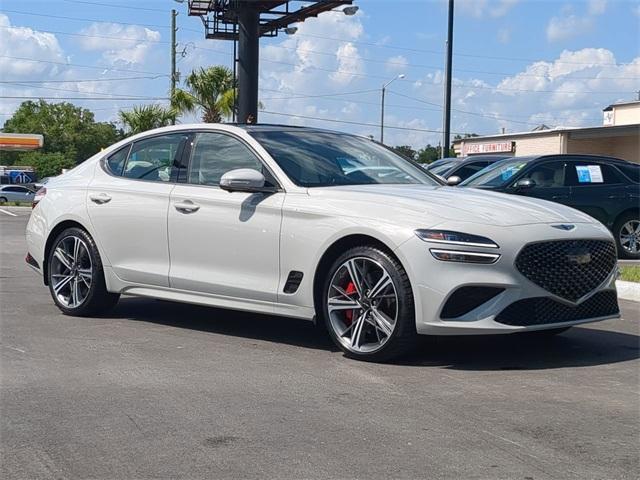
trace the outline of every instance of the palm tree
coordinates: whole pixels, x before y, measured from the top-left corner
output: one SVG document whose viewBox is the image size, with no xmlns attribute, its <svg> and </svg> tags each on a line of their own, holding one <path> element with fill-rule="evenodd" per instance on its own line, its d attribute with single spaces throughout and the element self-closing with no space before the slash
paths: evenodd
<svg viewBox="0 0 640 480">
<path fill-rule="evenodd" d="M 232 72 L 229 68 L 222 66 L 214 66 L 206 69 L 194 70 L 185 80 L 185 84 L 188 90 L 176 89 L 171 104 L 177 113 L 201 111 L 203 123 L 219 123 L 223 118 L 229 118 L 233 112 L 234 104 L 234 81 Z"/>
<path fill-rule="evenodd" d="M 173 109 L 157 104 L 134 106 L 132 110 L 128 111 L 120 110 L 119 115 L 120 119 L 127 128 L 128 134 L 133 135 L 144 131 L 169 125 L 175 118 L 175 113 Z"/>
</svg>

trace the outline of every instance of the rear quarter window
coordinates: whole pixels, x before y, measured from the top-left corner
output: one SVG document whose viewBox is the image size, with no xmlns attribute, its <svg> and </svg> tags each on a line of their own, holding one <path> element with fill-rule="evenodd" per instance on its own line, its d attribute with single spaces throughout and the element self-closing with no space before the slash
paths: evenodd
<svg viewBox="0 0 640 480">
<path fill-rule="evenodd" d="M 117 176 L 121 176 L 123 171 L 124 167 L 131 145 L 130 144 L 121 148 L 111 155 L 106 159 L 105 164 L 110 173 Z"/>
<path fill-rule="evenodd" d="M 616 169 L 617 168 L 628 178 L 632 181 L 636 183 L 640 183 L 640 165 L 629 164 L 627 165 L 616 165 Z"/>
</svg>

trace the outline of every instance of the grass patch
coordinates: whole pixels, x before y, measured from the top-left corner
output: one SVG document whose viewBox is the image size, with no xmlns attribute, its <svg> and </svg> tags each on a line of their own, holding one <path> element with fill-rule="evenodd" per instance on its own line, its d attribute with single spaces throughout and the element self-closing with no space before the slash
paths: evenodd
<svg viewBox="0 0 640 480">
<path fill-rule="evenodd" d="M 32 203 L 30 202 L 26 202 L 12 201 L 10 202 L 0 202 L 0 207 L 15 206 L 26 206 L 31 207 Z"/>
<path fill-rule="evenodd" d="M 621 275 L 620 280 L 626 281 L 640 283 L 640 266 L 621 266 L 620 271 L 621 269 Z"/>
</svg>

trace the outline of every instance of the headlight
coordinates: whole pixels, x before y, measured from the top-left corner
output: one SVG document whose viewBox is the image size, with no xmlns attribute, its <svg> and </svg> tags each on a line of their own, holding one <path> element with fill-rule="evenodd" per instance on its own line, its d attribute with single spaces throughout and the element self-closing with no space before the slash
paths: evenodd
<svg viewBox="0 0 640 480">
<path fill-rule="evenodd" d="M 441 243 L 456 245 L 461 245 L 474 247 L 499 248 L 499 246 L 493 241 L 485 237 L 458 232 L 442 230 L 419 229 L 414 232 L 419 238 L 426 242 Z"/>
<path fill-rule="evenodd" d="M 493 264 L 499 259 L 500 255 L 487 253 L 462 251 L 435 249 L 429 249 L 432 256 L 438 260 L 443 261 L 466 263 L 489 264 Z"/>
</svg>

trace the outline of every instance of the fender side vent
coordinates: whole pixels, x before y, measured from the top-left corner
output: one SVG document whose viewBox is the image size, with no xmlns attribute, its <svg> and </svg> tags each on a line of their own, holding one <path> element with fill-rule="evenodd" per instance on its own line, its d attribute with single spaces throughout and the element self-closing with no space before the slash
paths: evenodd
<svg viewBox="0 0 640 480">
<path fill-rule="evenodd" d="M 303 272 L 297 271 L 291 271 L 289 274 L 283 290 L 284 293 L 291 294 L 296 292 L 302 280 L 303 276 Z"/>
</svg>

